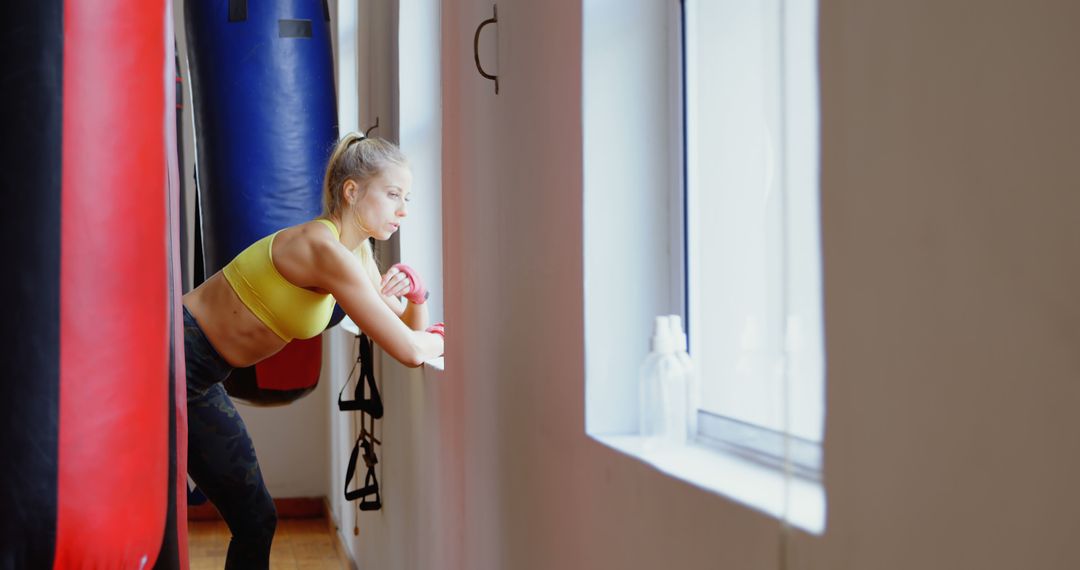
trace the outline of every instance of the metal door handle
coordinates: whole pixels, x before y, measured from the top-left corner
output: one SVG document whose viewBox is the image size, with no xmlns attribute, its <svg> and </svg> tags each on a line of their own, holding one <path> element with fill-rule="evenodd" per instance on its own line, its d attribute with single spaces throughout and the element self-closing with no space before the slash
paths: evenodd
<svg viewBox="0 0 1080 570">
<path fill-rule="evenodd" d="M 499 90 L 499 85 L 498 76 L 486 73 L 482 67 L 480 62 L 478 48 L 480 34 L 483 28 L 489 24 L 493 24 L 498 22 L 497 15 L 497 5 L 493 5 L 493 17 L 482 22 L 476 30 L 474 37 L 474 57 L 476 66 L 479 73 L 485 78 L 495 82 L 495 93 L 498 94 Z"/>
</svg>

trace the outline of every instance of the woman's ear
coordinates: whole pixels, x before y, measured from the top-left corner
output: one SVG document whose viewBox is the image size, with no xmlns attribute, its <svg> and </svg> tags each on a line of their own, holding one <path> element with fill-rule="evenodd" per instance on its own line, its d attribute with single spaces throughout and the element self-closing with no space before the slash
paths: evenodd
<svg viewBox="0 0 1080 570">
<path fill-rule="evenodd" d="M 352 206 L 356 201 L 359 188 L 355 181 L 349 180 L 344 181 L 342 191 L 347 205 Z"/>
</svg>

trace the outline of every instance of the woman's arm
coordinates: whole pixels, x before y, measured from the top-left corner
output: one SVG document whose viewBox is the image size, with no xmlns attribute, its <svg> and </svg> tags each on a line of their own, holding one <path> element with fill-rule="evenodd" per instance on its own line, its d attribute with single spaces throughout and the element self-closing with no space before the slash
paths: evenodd
<svg viewBox="0 0 1080 570">
<path fill-rule="evenodd" d="M 406 305 L 400 319 L 412 330 L 424 330 L 429 325 L 429 315 L 426 303 L 418 305 L 407 301 Z"/>
<path fill-rule="evenodd" d="M 335 243 L 322 243 L 315 246 L 322 250 L 315 255 L 315 285 L 331 293 L 342 308 L 357 325 L 364 332 L 389 355 L 407 366 L 417 367 L 427 360 L 440 356 L 443 352 L 443 338 L 436 334 L 410 329 L 403 320 L 410 312 L 410 308 L 406 306 L 401 317 L 396 314 L 366 275 L 359 261 L 344 248 Z"/>
<path fill-rule="evenodd" d="M 424 330 L 429 324 L 429 315 L 426 303 L 418 305 L 399 298 L 396 296 L 383 293 L 380 296 L 393 313 L 399 317 L 411 330 Z"/>
<path fill-rule="evenodd" d="M 405 305 L 401 300 L 396 297 L 391 295 L 382 294 L 380 295 L 385 303 L 399 318 L 403 318 L 403 316 L 407 307 Z"/>
</svg>

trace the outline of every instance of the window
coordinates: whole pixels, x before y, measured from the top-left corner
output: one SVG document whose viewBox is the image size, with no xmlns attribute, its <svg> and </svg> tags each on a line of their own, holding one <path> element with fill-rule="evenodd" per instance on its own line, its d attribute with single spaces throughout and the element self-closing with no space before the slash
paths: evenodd
<svg viewBox="0 0 1080 570">
<path fill-rule="evenodd" d="M 444 320 L 442 193 L 442 100 L 440 58 L 440 3 L 436 0 L 403 0 L 398 2 L 397 73 L 397 126 L 400 146 L 407 156 L 414 175 L 414 201 L 409 213 L 409 221 L 400 234 L 400 258 L 421 272 L 427 288 L 435 293 L 428 302 L 431 323 Z M 441 357 L 428 364 L 441 367 Z"/>
<path fill-rule="evenodd" d="M 413 196 L 407 222 L 399 233 L 386 242 L 375 244 L 377 257 L 383 269 L 400 260 L 416 269 L 433 295 L 428 304 L 430 322 L 443 321 L 442 220 L 442 129 L 440 71 L 440 14 L 437 0 L 403 0 L 392 6 L 382 2 L 366 0 L 362 2 L 340 2 L 337 7 L 335 55 L 337 59 L 338 114 L 340 132 L 364 132 L 396 142 L 408 158 L 414 178 Z M 385 65 L 385 61 L 405 62 L 409 65 Z M 428 363 L 441 368 L 441 357 Z"/>
<path fill-rule="evenodd" d="M 818 143 L 815 3 L 808 0 L 685 0 L 686 239 L 687 315 L 692 356 L 700 372 L 702 385 L 700 434 L 774 457 L 784 449 L 783 433 L 793 436 L 786 450 L 805 474 L 820 470 L 820 453 L 813 450 L 823 440 L 824 362 L 818 199 Z"/>
<path fill-rule="evenodd" d="M 816 5 L 812 0 L 685 0 L 681 2 L 585 0 L 583 24 L 583 83 L 585 430 L 593 439 L 668 474 L 814 533 L 824 531 L 826 504 L 820 477 L 824 389 L 817 180 Z M 682 312 L 689 327 L 692 356 L 704 383 L 703 411 L 698 418 L 699 437 L 689 444 L 646 448 L 637 434 L 637 373 L 646 355 L 654 316 Z"/>
</svg>

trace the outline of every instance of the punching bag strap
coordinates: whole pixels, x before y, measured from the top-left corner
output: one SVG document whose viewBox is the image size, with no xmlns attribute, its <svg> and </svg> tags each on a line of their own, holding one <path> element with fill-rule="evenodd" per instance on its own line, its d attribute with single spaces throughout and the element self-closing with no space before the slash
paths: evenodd
<svg viewBox="0 0 1080 570">
<path fill-rule="evenodd" d="M 229 9 L 228 22 L 242 22 L 247 20 L 247 0 L 229 0 Z"/>
<path fill-rule="evenodd" d="M 362 334 L 358 336 L 359 347 L 358 357 L 349 375 L 350 379 L 359 365 L 360 372 L 357 381 L 353 400 L 342 400 L 343 394 L 348 382 L 342 388 L 339 392 L 338 403 L 339 411 L 360 411 L 370 415 L 376 419 L 380 419 L 384 412 L 380 394 L 376 384 L 373 369 L 373 344 L 366 335 Z M 364 390 L 365 384 L 370 394 L 369 398 L 364 398 Z"/>
</svg>

